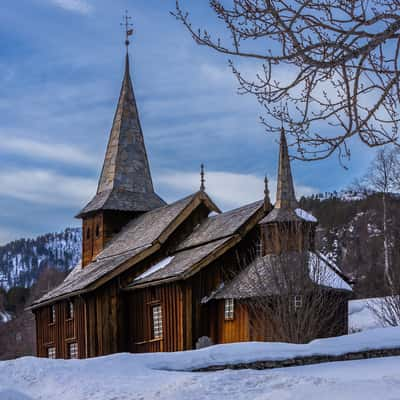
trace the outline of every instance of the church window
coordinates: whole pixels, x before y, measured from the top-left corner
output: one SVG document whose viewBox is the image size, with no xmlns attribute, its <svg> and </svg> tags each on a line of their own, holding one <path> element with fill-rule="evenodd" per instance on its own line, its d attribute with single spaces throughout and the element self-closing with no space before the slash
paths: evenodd
<svg viewBox="0 0 400 400">
<path fill-rule="evenodd" d="M 54 347 L 48 347 L 47 352 L 47 357 L 51 359 L 55 359 L 56 357 L 56 348 Z"/>
<path fill-rule="evenodd" d="M 224 314 L 225 320 L 233 320 L 234 318 L 234 299 L 225 299 L 225 303 Z"/>
<path fill-rule="evenodd" d="M 77 359 L 78 357 L 78 345 L 75 341 L 74 343 L 69 343 L 68 346 L 68 357 L 71 359 Z"/>
<path fill-rule="evenodd" d="M 302 308 L 303 304 L 303 299 L 301 295 L 295 295 L 293 299 L 294 305 L 294 307 L 295 311 L 296 311 L 301 308 Z"/>
<path fill-rule="evenodd" d="M 55 305 L 52 305 L 50 308 L 50 323 L 55 323 L 56 319 L 56 310 Z"/>
<path fill-rule="evenodd" d="M 96 226 L 96 232 L 95 230 L 96 238 L 98 238 L 100 234 L 100 228 L 98 224 Z"/>
<path fill-rule="evenodd" d="M 74 317 L 74 305 L 72 301 L 69 301 L 67 304 L 67 319 L 73 319 Z"/>
<path fill-rule="evenodd" d="M 152 305 L 152 319 L 153 335 L 153 339 L 161 338 L 163 334 L 162 312 L 162 309 L 160 304 L 156 305 Z"/>
<path fill-rule="evenodd" d="M 256 256 L 262 256 L 262 252 L 263 248 L 261 239 L 260 239 L 256 241 Z"/>
</svg>

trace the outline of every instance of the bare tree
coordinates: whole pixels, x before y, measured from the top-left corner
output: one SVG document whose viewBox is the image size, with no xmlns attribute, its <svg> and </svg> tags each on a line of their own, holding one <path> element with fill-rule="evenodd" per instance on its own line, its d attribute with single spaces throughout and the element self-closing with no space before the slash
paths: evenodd
<svg viewBox="0 0 400 400">
<path fill-rule="evenodd" d="M 347 328 L 345 310 L 347 299 L 342 293 L 334 290 L 325 284 L 329 278 L 327 271 L 315 254 L 290 252 L 275 256 L 268 256 L 259 259 L 249 281 L 256 295 L 247 302 L 252 314 L 253 329 L 262 334 L 265 327 L 270 331 L 266 336 L 283 341 L 295 343 L 306 343 L 316 338 L 335 336 L 344 332 Z M 312 264 L 312 270 L 309 269 Z"/>
<path fill-rule="evenodd" d="M 399 189 L 400 177 L 400 165 L 399 152 L 396 150 L 385 148 L 379 151 L 375 159 L 371 165 L 368 172 L 364 178 L 367 185 L 374 190 L 381 194 L 382 202 L 382 222 L 383 230 L 384 264 L 384 274 L 386 283 L 393 293 L 393 280 L 391 276 L 391 253 L 392 243 L 390 232 L 388 228 L 388 205 L 387 203 L 389 194 Z"/>
<path fill-rule="evenodd" d="M 283 120 L 297 153 L 294 157 L 304 160 L 316 160 L 325 158 L 338 151 L 340 161 L 350 157 L 349 139 L 357 135 L 369 148 L 397 142 L 399 137 L 399 104 L 400 96 L 399 73 L 400 31 L 400 0 L 292 0 L 232 0 L 228 1 L 210 0 L 209 5 L 219 21 L 224 25 L 226 34 L 222 38 L 211 34 L 209 30 L 194 28 L 188 13 L 182 9 L 178 0 L 173 15 L 182 22 L 198 44 L 207 46 L 221 53 L 234 57 L 237 61 L 229 60 L 233 71 L 240 85 L 240 93 L 249 93 L 255 95 L 266 111 L 267 117 L 261 120 L 270 131 L 278 131 Z M 245 77 L 236 63 L 241 57 L 261 64 L 259 73 L 254 77 Z"/>
<path fill-rule="evenodd" d="M 307 246 L 301 251 L 298 246 L 298 240 L 290 234 L 302 231 L 304 226 L 293 223 L 289 226 L 285 224 L 279 227 L 281 233 L 280 246 L 281 251 L 266 254 L 267 249 L 260 241 L 255 244 L 251 263 L 243 259 L 238 260 L 242 266 L 240 274 L 231 270 L 229 283 L 224 286 L 218 298 L 228 299 L 232 298 L 246 305 L 249 311 L 253 340 L 283 341 L 294 343 L 306 343 L 316 338 L 327 337 L 347 333 L 347 303 L 350 293 L 347 285 L 343 281 L 338 270 L 336 274 L 335 266 L 318 252 L 306 250 Z"/>
</svg>

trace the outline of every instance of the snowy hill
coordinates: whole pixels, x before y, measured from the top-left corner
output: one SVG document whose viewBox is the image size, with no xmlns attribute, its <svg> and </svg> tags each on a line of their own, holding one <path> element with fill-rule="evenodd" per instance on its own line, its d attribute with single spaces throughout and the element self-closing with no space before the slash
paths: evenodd
<svg viewBox="0 0 400 400">
<path fill-rule="evenodd" d="M 292 345 L 281 343 L 245 343 L 214 346 L 199 350 L 174 353 L 130 354 L 121 354 L 85 360 L 52 360 L 29 357 L 0 363 L 0 400 L 34 400 L 56 398 L 60 400 L 119 400 L 182 399 L 201 400 L 262 399 L 279 400 L 285 399 L 334 400 L 361 400 L 378 398 L 382 400 L 399 398 L 400 388 L 400 357 L 379 358 L 366 360 L 337 362 L 271 370 L 226 370 L 206 373 L 190 372 L 191 369 L 222 363 L 246 362 L 253 360 L 285 358 L 313 354 L 339 354 L 351 351 L 380 347 L 400 347 L 400 328 L 386 328 L 337 338 L 318 340 L 306 345 Z"/>
<path fill-rule="evenodd" d="M 17 286 L 30 287 L 37 279 L 41 270 L 45 267 L 53 267 L 65 272 L 68 271 L 79 262 L 81 253 L 81 230 L 77 228 L 68 228 L 64 231 L 59 233 L 51 233 L 32 239 L 20 239 L 0 247 L 0 287 L 7 289 Z"/>
</svg>

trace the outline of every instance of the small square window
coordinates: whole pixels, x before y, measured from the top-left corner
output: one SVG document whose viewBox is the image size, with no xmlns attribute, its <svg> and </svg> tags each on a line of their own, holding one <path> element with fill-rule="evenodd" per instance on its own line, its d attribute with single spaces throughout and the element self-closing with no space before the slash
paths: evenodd
<svg viewBox="0 0 400 400">
<path fill-rule="evenodd" d="M 163 333 L 162 314 L 162 310 L 161 305 L 154 305 L 153 307 L 152 305 L 153 333 L 153 337 L 154 339 L 162 337 Z"/>
<path fill-rule="evenodd" d="M 301 295 L 295 295 L 293 300 L 294 304 L 294 307 L 295 311 L 296 311 L 301 308 L 302 308 L 303 304 L 303 299 Z"/>
<path fill-rule="evenodd" d="M 224 312 L 225 320 L 233 320 L 234 318 L 234 299 L 225 299 L 225 305 Z"/>
<path fill-rule="evenodd" d="M 262 256 L 263 251 L 263 247 L 262 240 L 260 239 L 256 241 L 256 256 Z"/>
<path fill-rule="evenodd" d="M 50 308 L 50 323 L 55 323 L 56 319 L 56 309 L 55 305 L 52 305 Z"/>
<path fill-rule="evenodd" d="M 54 347 L 49 347 L 47 350 L 47 355 L 49 359 L 55 359 L 56 357 L 56 348 Z"/>
<path fill-rule="evenodd" d="M 73 319 L 74 317 L 74 305 L 72 301 L 69 301 L 67 304 L 67 319 Z"/>
<path fill-rule="evenodd" d="M 68 346 L 68 357 L 71 359 L 77 359 L 78 357 L 78 344 L 76 343 L 69 343 Z"/>
</svg>

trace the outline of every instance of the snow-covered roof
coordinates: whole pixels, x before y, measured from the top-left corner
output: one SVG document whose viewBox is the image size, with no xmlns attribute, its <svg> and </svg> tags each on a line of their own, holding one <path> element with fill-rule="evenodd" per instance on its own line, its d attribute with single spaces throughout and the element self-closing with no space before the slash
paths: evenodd
<svg viewBox="0 0 400 400">
<path fill-rule="evenodd" d="M 214 294 L 209 296 L 207 300 L 229 298 L 247 298 L 263 296 L 279 295 L 286 289 L 286 285 L 287 272 L 283 271 L 282 275 L 278 272 L 285 267 L 290 269 L 295 268 L 300 272 L 303 265 L 307 264 L 309 277 L 315 285 L 328 288 L 345 291 L 352 291 L 351 287 L 338 267 L 329 261 L 318 252 L 291 252 L 280 256 L 271 254 L 262 257 L 258 257 L 246 268 Z M 294 280 L 300 279 L 301 274 L 293 275 Z M 282 280 L 281 276 L 286 277 Z"/>
<path fill-rule="evenodd" d="M 137 277 L 136 276 L 135 281 L 140 280 L 164 268 L 175 258 L 170 256 L 163 259 L 151 267 L 143 273 Z"/>
<path fill-rule="evenodd" d="M 311 214 L 304 210 L 300 208 L 296 208 L 298 209 L 295 209 L 295 212 L 298 217 L 306 221 L 317 223 L 317 219 Z"/>
<path fill-rule="evenodd" d="M 337 289 L 352 291 L 352 289 L 348 282 L 344 279 L 342 274 L 338 266 L 331 261 L 324 255 L 318 252 L 310 252 L 309 263 L 308 262 L 310 278 L 317 284 L 332 288 Z"/>
</svg>

